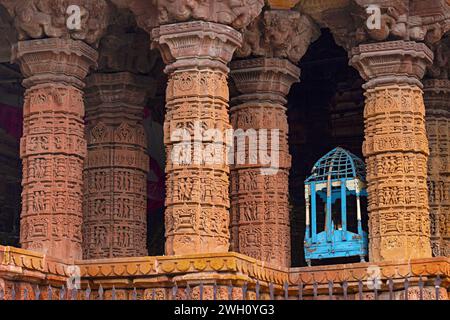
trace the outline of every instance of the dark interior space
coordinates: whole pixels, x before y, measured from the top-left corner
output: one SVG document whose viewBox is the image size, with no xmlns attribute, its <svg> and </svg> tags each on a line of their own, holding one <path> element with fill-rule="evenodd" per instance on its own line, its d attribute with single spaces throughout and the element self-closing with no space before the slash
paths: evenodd
<svg viewBox="0 0 450 320">
<path fill-rule="evenodd" d="M 322 33 L 319 39 L 311 45 L 299 64 L 301 71 L 301 82 L 292 86 L 288 99 L 289 139 L 290 152 L 292 156 L 292 166 L 290 176 L 290 187 L 292 259 L 292 266 L 297 267 L 306 265 L 303 252 L 303 245 L 305 229 L 305 214 L 304 181 L 308 177 L 315 162 L 332 149 L 339 146 L 344 148 L 362 158 L 362 146 L 364 125 L 363 120 L 363 110 L 364 100 L 363 91 L 361 86 L 363 82 L 356 70 L 348 65 L 347 52 L 336 44 L 331 33 L 326 29 L 322 29 Z M 320 260 L 320 264 L 337 263 L 330 260 Z M 359 261 L 357 257 L 342 260 L 346 262 Z M 319 224 L 324 224 L 323 217 L 318 217 Z"/>
</svg>

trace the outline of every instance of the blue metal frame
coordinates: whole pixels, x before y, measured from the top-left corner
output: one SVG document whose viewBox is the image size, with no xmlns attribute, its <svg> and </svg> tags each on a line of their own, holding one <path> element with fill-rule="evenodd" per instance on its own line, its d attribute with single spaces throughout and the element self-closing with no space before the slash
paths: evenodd
<svg viewBox="0 0 450 320">
<path fill-rule="evenodd" d="M 342 257 L 360 256 L 362 261 L 368 253 L 368 235 L 362 228 L 360 204 L 360 198 L 367 195 L 366 189 L 365 170 L 363 161 L 345 149 L 337 147 L 318 160 L 312 170 L 312 175 L 305 182 L 305 199 L 307 203 L 307 222 L 305 236 L 305 257 L 309 265 L 311 260 Z M 357 199 L 357 234 L 347 230 L 347 199 L 348 195 L 355 195 Z M 317 195 L 326 203 L 325 218 L 325 230 L 317 232 Z M 332 215 L 333 204 L 341 198 L 341 226 L 334 226 Z"/>
</svg>

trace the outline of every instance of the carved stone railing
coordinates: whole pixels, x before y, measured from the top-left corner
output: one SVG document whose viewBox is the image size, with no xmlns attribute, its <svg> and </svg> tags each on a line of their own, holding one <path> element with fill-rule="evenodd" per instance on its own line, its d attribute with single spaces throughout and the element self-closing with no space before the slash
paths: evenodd
<svg viewBox="0 0 450 320">
<path fill-rule="evenodd" d="M 297 268 L 277 268 L 238 253 L 201 254 L 197 255 L 124 258 L 81 261 L 76 261 L 72 264 L 36 253 L 16 248 L 0 246 L 0 300 L 26 300 L 30 299 L 53 300 L 95 300 L 99 299 L 112 300 L 253 300 L 283 299 L 296 300 L 324 299 L 343 300 L 370 300 L 379 299 L 402 300 L 407 299 L 414 300 L 448 300 L 448 290 L 450 286 L 450 259 L 441 257 L 404 262 L 363 263 Z M 78 289 L 70 288 L 77 283 Z"/>
</svg>

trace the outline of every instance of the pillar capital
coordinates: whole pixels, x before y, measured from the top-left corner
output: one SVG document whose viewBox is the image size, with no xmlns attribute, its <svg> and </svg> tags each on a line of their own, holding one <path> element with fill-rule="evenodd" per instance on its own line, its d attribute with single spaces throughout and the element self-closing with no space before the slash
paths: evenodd
<svg viewBox="0 0 450 320">
<path fill-rule="evenodd" d="M 48 38 L 62 38 L 67 39 L 80 40 L 95 47 L 109 24 L 110 8 L 106 0 L 73 0 L 69 2 L 57 0 L 6 0 L 2 2 L 7 9 L 14 20 L 14 24 L 18 33 L 18 39 L 22 41 L 26 40 Z M 67 12 L 70 5 L 76 5 L 80 9 L 81 19 L 80 28 L 75 28 L 71 29 L 67 27 L 67 20 L 71 14 Z"/>
<path fill-rule="evenodd" d="M 364 88 L 369 88 L 382 85 L 401 84 L 407 84 L 416 85 L 422 87 L 421 80 L 425 73 L 427 67 L 431 65 L 433 61 L 433 53 L 425 44 L 412 41 L 406 41 L 400 40 L 398 41 L 392 41 L 369 44 L 363 44 L 352 49 L 350 64 L 358 70 L 360 74 L 367 82 Z"/>
<path fill-rule="evenodd" d="M 156 82 L 153 78 L 146 76 L 138 75 L 128 72 L 119 72 L 117 73 L 94 73 L 86 79 L 85 97 L 87 102 L 88 107 L 98 106 L 104 104 L 105 104 L 111 109 L 117 106 L 120 107 L 126 106 L 127 108 L 136 105 L 141 106 L 145 105 L 147 98 L 153 96 L 156 90 Z"/>
<path fill-rule="evenodd" d="M 146 185 L 149 166 L 146 135 L 143 125 L 143 114 L 148 95 L 156 89 L 155 83 L 152 78 L 125 72 L 116 73 L 94 73 L 87 78 L 85 91 L 86 103 L 86 135 L 88 146 L 88 153 L 83 172 L 84 182 L 83 209 L 84 213 L 83 230 L 83 257 L 87 259 L 138 256 L 147 255 L 146 238 L 147 229 L 146 216 Z"/>
<path fill-rule="evenodd" d="M 251 23 L 246 29 L 243 34 L 244 41 L 242 47 L 236 51 L 236 57 L 241 58 L 253 57 L 284 58 L 288 59 L 296 65 L 306 52 L 311 42 L 315 41 L 320 36 L 320 31 L 317 25 L 307 16 L 296 11 L 288 10 L 266 10 Z"/>
<path fill-rule="evenodd" d="M 427 79 L 423 81 L 424 89 L 424 97 L 425 103 L 427 110 L 427 114 L 434 113 L 438 112 L 443 113 L 450 115 L 450 80 L 444 79 Z"/>
<path fill-rule="evenodd" d="M 83 80 L 89 72 L 90 68 L 96 66 L 96 62 L 98 56 L 97 52 L 84 42 L 69 39 L 50 38 L 44 39 L 24 41 L 20 41 L 12 47 L 12 63 L 18 63 L 25 78 L 23 85 L 28 88 L 38 84 L 53 83 L 62 83 L 79 88 L 83 88 L 84 84 Z"/>
<path fill-rule="evenodd" d="M 168 66 L 165 71 L 169 73 L 177 69 L 202 68 L 206 67 L 221 70 L 228 72 L 226 65 L 232 58 L 235 49 L 241 45 L 242 41 L 242 37 L 241 33 L 228 26 L 211 22 L 197 21 L 181 23 L 165 25 L 152 30 L 153 47 L 158 47 L 165 62 Z"/>
<path fill-rule="evenodd" d="M 85 42 L 71 39 L 47 38 L 35 40 L 19 41 L 13 48 L 13 61 L 18 63 L 25 78 L 23 84 L 26 88 L 24 103 L 24 132 L 21 142 L 20 152 L 23 165 L 21 231 L 21 244 L 23 248 L 37 251 L 62 259 L 81 259 L 82 191 L 82 174 L 83 162 L 86 155 L 86 141 L 84 135 L 84 109 L 83 96 L 84 78 L 88 74 L 90 67 L 95 65 L 98 53 Z"/>
<path fill-rule="evenodd" d="M 287 102 L 286 97 L 289 92 L 290 88 L 293 83 L 299 82 L 300 73 L 300 69 L 295 65 L 286 59 L 274 58 L 256 58 L 252 59 L 238 60 L 231 62 L 231 77 L 233 78 L 236 88 L 241 94 L 232 99 L 233 104 L 248 101 L 263 100 L 274 101 L 283 105 Z"/>
</svg>

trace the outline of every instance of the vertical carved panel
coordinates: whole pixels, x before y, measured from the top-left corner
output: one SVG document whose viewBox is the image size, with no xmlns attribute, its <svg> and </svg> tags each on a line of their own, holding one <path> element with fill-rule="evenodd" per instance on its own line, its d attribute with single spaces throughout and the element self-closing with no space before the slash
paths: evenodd
<svg viewBox="0 0 450 320">
<path fill-rule="evenodd" d="M 231 228 L 232 250 L 275 265 L 290 267 L 290 225 L 288 191 L 289 172 L 291 165 L 291 158 L 288 145 L 288 125 L 285 104 L 287 94 L 292 83 L 297 82 L 301 71 L 286 59 L 276 59 L 259 58 L 231 62 L 232 75 L 236 88 L 241 93 L 232 99 L 233 105 L 231 109 L 231 122 L 234 130 L 249 134 L 253 129 L 256 135 L 253 139 L 258 151 L 266 147 L 268 156 L 279 152 L 278 163 L 275 171 L 269 174 L 261 170 L 275 164 L 263 164 L 258 154 L 258 159 L 251 159 L 253 151 L 250 146 L 251 137 L 245 140 L 245 159 L 240 159 L 236 156 L 235 162 L 231 167 Z M 261 137 L 262 129 L 267 130 L 266 136 L 268 140 L 274 130 L 278 130 L 279 138 L 276 145 L 270 143 L 262 144 Z M 234 146 L 236 154 L 239 149 L 239 143 Z M 271 150 L 273 145 L 278 150 Z"/>
<path fill-rule="evenodd" d="M 370 249 L 370 259 L 375 262 L 380 261 L 406 260 L 417 258 L 426 258 L 431 256 L 430 236 L 430 220 L 427 189 L 427 163 L 429 152 L 425 123 L 425 110 L 421 80 L 427 67 L 431 62 L 434 54 L 424 44 L 407 41 L 393 41 L 365 45 L 361 45 L 353 50 L 352 63 L 366 80 L 366 103 L 364 112 L 365 124 L 365 140 L 363 144 L 363 153 L 366 159 L 367 170 Z"/>
<path fill-rule="evenodd" d="M 24 85 L 28 88 L 25 94 L 24 111 L 24 132 L 21 140 L 20 155 L 23 163 L 21 231 L 20 240 L 23 248 L 38 251 L 55 257 L 73 259 L 81 258 L 82 192 L 82 169 L 86 151 L 86 141 L 84 137 L 84 108 L 82 87 L 84 78 L 97 57 L 96 52 L 84 43 L 70 40 L 53 39 L 19 42 L 13 49 L 13 59 L 19 63 L 25 78 Z"/>
<path fill-rule="evenodd" d="M 225 64 L 231 60 L 233 52 L 240 43 L 241 35 L 230 27 L 218 24 L 203 22 L 191 22 L 162 26 L 154 31 L 153 38 L 168 66 L 166 70 L 169 76 L 166 98 L 166 114 L 164 126 L 164 136 L 167 156 L 166 173 L 166 210 L 165 214 L 166 234 L 166 254 L 187 254 L 211 252 L 227 252 L 229 247 L 229 168 L 225 160 L 226 142 L 223 138 L 226 130 L 230 128 L 228 109 L 229 94 L 227 81 L 228 69 Z M 188 140 L 188 148 L 182 162 L 174 150 L 180 145 L 171 137 L 178 129 L 186 133 Z M 216 129 L 222 134 L 222 139 L 214 140 L 205 134 L 208 129 Z M 207 148 L 213 141 L 218 151 L 212 159 L 208 160 Z"/>
<path fill-rule="evenodd" d="M 425 80 L 425 89 L 426 120 L 427 132 L 430 149 L 430 156 L 428 162 L 428 189 L 431 223 L 431 240 L 432 252 L 434 256 L 450 256 L 450 109 L 449 105 L 450 97 L 450 80 Z"/>
<path fill-rule="evenodd" d="M 84 192 L 83 255 L 85 259 L 136 256 L 147 255 L 146 236 L 147 229 L 146 210 L 146 184 L 148 169 L 147 142 L 142 122 L 146 96 L 146 87 L 151 85 L 149 78 L 136 76 L 126 72 L 110 74 L 95 74 L 88 79 L 86 117 L 87 122 L 86 135 L 88 143 L 88 154 L 84 169 Z"/>
</svg>

